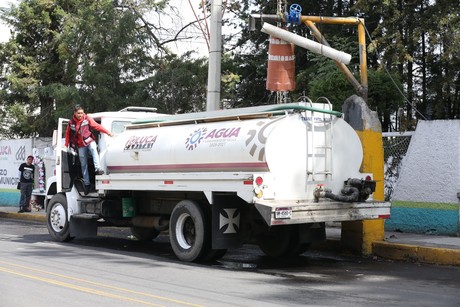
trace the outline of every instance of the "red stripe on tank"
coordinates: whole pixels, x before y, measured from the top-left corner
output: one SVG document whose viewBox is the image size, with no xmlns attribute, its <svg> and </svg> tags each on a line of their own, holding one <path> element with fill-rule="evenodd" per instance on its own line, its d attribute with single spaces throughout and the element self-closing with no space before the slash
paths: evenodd
<svg viewBox="0 0 460 307">
<path fill-rule="evenodd" d="M 120 173 L 131 172 L 140 173 L 163 172 L 189 172 L 212 171 L 249 171 L 253 172 L 258 171 L 268 171 L 268 167 L 266 162 L 251 162 L 247 163 L 214 163 L 192 164 L 177 164 L 155 165 L 137 165 L 115 166 L 108 166 L 109 172 L 114 173 Z"/>
</svg>

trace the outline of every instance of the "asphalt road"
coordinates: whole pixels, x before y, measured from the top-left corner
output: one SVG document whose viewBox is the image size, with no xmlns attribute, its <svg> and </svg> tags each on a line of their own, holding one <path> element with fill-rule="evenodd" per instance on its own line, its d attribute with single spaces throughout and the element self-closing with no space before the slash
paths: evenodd
<svg viewBox="0 0 460 307">
<path fill-rule="evenodd" d="M 378 259 L 364 259 L 333 254 L 307 252 L 301 256 L 289 259 L 272 260 L 264 256 L 257 248 L 249 246 L 230 252 L 219 261 L 207 265 L 184 263 L 177 261 L 169 245 L 167 236 L 161 236 L 152 242 L 139 242 L 131 237 L 128 229 L 102 229 L 98 238 L 59 243 L 51 241 L 44 225 L 31 221 L 0 219 L 0 306 L 127 306 L 231 306 L 437 306 L 460 306 L 460 268 L 385 261 Z"/>
</svg>

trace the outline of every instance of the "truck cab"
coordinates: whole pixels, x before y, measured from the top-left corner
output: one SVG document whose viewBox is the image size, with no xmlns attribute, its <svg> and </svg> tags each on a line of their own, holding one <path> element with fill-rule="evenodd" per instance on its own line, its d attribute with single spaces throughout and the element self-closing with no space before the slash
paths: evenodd
<svg viewBox="0 0 460 307">
<path fill-rule="evenodd" d="M 44 204 L 46 210 L 47 203 L 54 195 L 60 192 L 68 192 L 75 186 L 78 192 L 82 192 L 81 173 L 81 169 L 77 153 L 70 148 L 64 148 L 65 135 L 69 119 L 59 118 L 58 129 L 54 131 L 52 144 L 54 148 L 55 156 L 54 166 L 55 168 L 55 175 L 47 179 Z M 92 113 L 89 114 L 94 120 L 112 133 L 113 137 L 97 131 L 92 131 L 95 135 L 101 162 L 101 167 L 105 169 L 104 158 L 107 148 L 116 136 L 125 130 L 125 126 L 136 120 L 155 117 L 156 116 L 166 116 L 163 114 L 156 113 L 157 108 L 141 107 L 134 107 L 130 106 L 118 111 L 112 111 Z M 94 184 L 95 178 L 94 168 L 91 155 L 89 155 L 88 167 L 92 184 Z"/>
</svg>

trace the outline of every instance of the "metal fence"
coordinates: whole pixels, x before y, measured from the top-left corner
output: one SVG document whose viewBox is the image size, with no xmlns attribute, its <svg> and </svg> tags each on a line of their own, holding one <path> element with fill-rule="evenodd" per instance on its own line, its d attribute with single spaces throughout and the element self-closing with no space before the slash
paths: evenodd
<svg viewBox="0 0 460 307">
<path fill-rule="evenodd" d="M 385 200 L 391 200 L 395 185 L 398 179 L 402 164 L 403 159 L 408 149 L 414 131 L 400 133 L 398 132 L 388 132 L 382 134 L 384 151 L 384 188 Z"/>
</svg>

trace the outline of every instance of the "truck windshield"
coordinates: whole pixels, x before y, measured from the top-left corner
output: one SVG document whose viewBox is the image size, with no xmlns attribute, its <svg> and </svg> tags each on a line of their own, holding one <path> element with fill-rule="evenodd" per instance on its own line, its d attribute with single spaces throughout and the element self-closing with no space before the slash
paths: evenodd
<svg viewBox="0 0 460 307">
<path fill-rule="evenodd" d="M 124 131 L 127 124 L 130 124 L 130 121 L 113 121 L 112 123 L 111 132 L 115 134 L 118 134 Z"/>
</svg>

